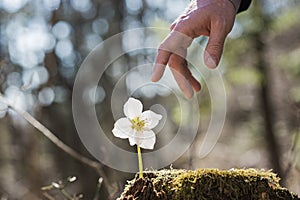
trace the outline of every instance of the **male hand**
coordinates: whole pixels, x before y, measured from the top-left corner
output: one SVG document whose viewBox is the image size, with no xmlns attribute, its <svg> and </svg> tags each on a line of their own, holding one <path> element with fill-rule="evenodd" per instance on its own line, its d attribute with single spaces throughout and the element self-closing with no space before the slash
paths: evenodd
<svg viewBox="0 0 300 200">
<path fill-rule="evenodd" d="M 152 76 L 152 81 L 155 82 L 161 79 L 167 64 L 168 64 L 178 85 L 187 98 L 192 98 L 195 91 L 200 91 L 201 87 L 200 83 L 194 78 L 191 72 L 188 68 L 186 59 L 187 49 L 191 44 L 193 39 L 201 35 L 205 36 L 209 36 L 208 44 L 207 44 L 204 55 L 204 61 L 207 67 L 212 68 L 217 67 L 221 57 L 225 40 L 228 34 L 231 30 L 235 19 L 236 11 L 234 5 L 228 0 L 198 0 L 191 4 L 189 8 L 185 14 L 181 16 L 173 22 L 170 28 L 171 32 L 160 45 L 156 59 L 154 69 Z"/>
</svg>

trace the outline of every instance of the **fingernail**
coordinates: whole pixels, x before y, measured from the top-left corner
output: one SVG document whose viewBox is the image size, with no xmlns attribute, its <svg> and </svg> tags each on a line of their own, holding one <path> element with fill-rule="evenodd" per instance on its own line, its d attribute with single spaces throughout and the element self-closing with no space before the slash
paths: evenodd
<svg viewBox="0 0 300 200">
<path fill-rule="evenodd" d="M 191 85 L 187 79 L 182 75 L 175 70 L 176 69 L 171 68 L 171 70 L 176 81 L 179 87 L 182 91 L 187 99 L 191 99 L 193 97 L 194 93 L 193 89 Z"/>
<path fill-rule="evenodd" d="M 184 79 L 186 80 L 182 83 L 181 84 L 181 89 L 186 97 L 187 99 L 191 99 L 193 97 L 194 93 L 192 86 L 189 84 L 188 80 Z"/>
<path fill-rule="evenodd" d="M 194 95 L 194 92 L 192 91 L 185 93 L 184 94 L 187 99 L 191 99 Z"/>
<path fill-rule="evenodd" d="M 216 68 L 217 67 L 216 62 L 211 56 L 209 56 L 206 62 L 206 65 L 210 68 Z"/>
<path fill-rule="evenodd" d="M 181 84 L 179 85 L 181 85 L 181 89 L 186 97 L 187 99 L 191 99 L 194 95 L 194 91 L 192 87 L 188 81 L 189 80 L 186 79 L 182 80 Z"/>
<path fill-rule="evenodd" d="M 151 81 L 153 82 L 157 82 L 158 80 L 158 78 L 154 75 L 152 75 Z"/>
</svg>

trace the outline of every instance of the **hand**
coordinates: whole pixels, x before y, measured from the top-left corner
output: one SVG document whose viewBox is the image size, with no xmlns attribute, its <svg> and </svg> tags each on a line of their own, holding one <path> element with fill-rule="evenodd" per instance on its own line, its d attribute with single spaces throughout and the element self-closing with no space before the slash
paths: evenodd
<svg viewBox="0 0 300 200">
<path fill-rule="evenodd" d="M 207 67 L 212 68 L 217 67 L 221 57 L 225 40 L 228 34 L 231 30 L 235 19 L 236 11 L 232 3 L 228 0 L 197 0 L 191 4 L 189 8 L 185 14 L 181 16 L 173 22 L 170 28 L 171 32 L 160 45 L 156 59 L 152 79 L 153 82 L 159 81 L 164 72 L 166 64 L 168 64 L 178 85 L 187 98 L 192 98 L 194 91 L 200 91 L 201 87 L 200 83 L 195 79 L 188 68 L 186 59 L 187 49 L 191 44 L 193 39 L 201 35 L 205 36 L 209 36 L 208 44 L 207 44 L 204 55 L 204 61 Z"/>
</svg>

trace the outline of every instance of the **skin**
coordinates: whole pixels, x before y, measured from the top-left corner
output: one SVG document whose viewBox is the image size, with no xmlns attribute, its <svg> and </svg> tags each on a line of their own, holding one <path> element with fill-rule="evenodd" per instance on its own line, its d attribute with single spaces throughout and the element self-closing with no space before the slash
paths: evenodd
<svg viewBox="0 0 300 200">
<path fill-rule="evenodd" d="M 195 92 L 200 91 L 201 87 L 200 83 L 193 76 L 187 65 L 186 57 L 187 53 L 187 49 L 191 44 L 193 39 L 201 36 L 208 36 L 209 38 L 207 45 L 205 49 L 204 58 L 205 65 L 210 68 L 216 68 L 221 58 L 226 37 L 231 30 L 233 26 L 236 14 L 235 6 L 228 0 L 198 0 L 191 3 L 185 13 L 177 18 L 172 24 L 170 28 L 171 32 L 160 45 L 158 51 L 152 76 L 152 81 L 155 82 L 160 80 L 163 75 L 166 65 L 168 64 L 178 85 L 186 97 L 187 98 L 192 98 Z"/>
</svg>

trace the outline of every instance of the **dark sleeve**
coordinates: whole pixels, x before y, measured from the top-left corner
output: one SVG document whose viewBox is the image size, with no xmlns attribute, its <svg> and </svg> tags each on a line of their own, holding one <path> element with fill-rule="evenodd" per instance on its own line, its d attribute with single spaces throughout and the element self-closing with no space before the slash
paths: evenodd
<svg viewBox="0 0 300 200">
<path fill-rule="evenodd" d="M 248 9 L 249 5 L 250 7 L 251 0 L 241 0 L 241 2 L 240 6 L 238 10 L 238 13 Z"/>
</svg>

